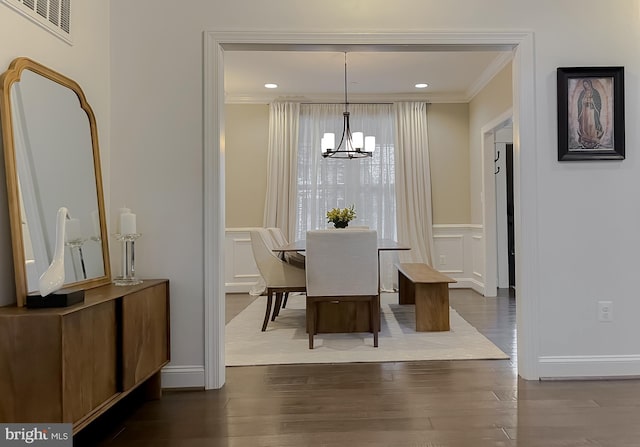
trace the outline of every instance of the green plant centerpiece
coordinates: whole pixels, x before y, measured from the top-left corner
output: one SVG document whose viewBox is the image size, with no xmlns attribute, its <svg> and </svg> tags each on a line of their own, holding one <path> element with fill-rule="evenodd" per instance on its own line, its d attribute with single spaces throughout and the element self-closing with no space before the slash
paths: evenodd
<svg viewBox="0 0 640 447">
<path fill-rule="evenodd" d="M 334 208 L 327 212 L 326 216 L 327 216 L 328 221 L 334 224 L 335 228 L 346 228 L 351 220 L 356 219 L 356 213 L 354 209 L 354 204 L 349 207 L 340 209 L 341 208 Z"/>
</svg>

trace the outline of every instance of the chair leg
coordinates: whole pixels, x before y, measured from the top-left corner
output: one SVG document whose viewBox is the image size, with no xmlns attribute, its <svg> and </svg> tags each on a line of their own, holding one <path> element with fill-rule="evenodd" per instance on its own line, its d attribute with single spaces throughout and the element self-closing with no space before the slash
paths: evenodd
<svg viewBox="0 0 640 447">
<path fill-rule="evenodd" d="M 315 302 L 312 300 L 307 300 L 307 308 L 306 312 L 307 318 L 307 326 L 309 341 L 309 349 L 313 349 L 314 345 L 314 336 L 316 328 L 316 317 L 315 312 L 316 314 Z"/>
<path fill-rule="evenodd" d="M 274 308 L 273 313 L 271 319 L 271 321 L 275 321 L 275 319 L 279 314 L 280 309 L 281 309 L 283 293 L 281 292 L 276 292 L 276 299 Z"/>
<path fill-rule="evenodd" d="M 270 313 L 271 313 L 272 301 L 273 293 L 269 291 L 267 293 L 267 303 L 265 315 L 263 324 L 262 329 L 263 333 L 266 330 L 269 319 Z"/>
<path fill-rule="evenodd" d="M 284 292 L 284 297 L 283 301 L 282 308 L 286 308 L 286 305 L 288 300 L 289 292 Z"/>
</svg>

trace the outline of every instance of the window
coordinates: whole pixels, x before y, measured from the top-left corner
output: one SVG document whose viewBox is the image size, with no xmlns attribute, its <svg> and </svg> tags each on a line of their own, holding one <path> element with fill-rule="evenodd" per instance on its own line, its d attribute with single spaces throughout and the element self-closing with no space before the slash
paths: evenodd
<svg viewBox="0 0 640 447">
<path fill-rule="evenodd" d="M 351 131 L 360 131 L 376 137 L 376 149 L 372 157 L 357 159 L 323 159 L 320 154 L 320 141 L 324 132 L 335 132 L 337 145 L 342 134 L 344 105 L 302 104 L 300 111 L 297 173 L 296 240 L 305 239 L 307 230 L 327 228 L 326 212 L 335 207 L 355 206 L 357 217 L 351 224 L 377 230 L 380 238 L 396 239 L 395 170 L 394 133 L 392 104 L 349 104 Z"/>
</svg>

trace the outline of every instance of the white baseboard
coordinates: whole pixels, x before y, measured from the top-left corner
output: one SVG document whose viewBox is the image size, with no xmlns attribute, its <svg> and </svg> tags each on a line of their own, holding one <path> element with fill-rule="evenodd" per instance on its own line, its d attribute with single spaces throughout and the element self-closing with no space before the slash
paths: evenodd
<svg viewBox="0 0 640 447">
<path fill-rule="evenodd" d="M 449 284 L 449 288 L 468 288 L 472 289 L 482 295 L 484 295 L 485 289 L 483 284 L 476 280 L 468 278 L 454 278 L 458 282 Z"/>
<path fill-rule="evenodd" d="M 595 355 L 593 356 L 543 356 L 539 357 L 539 377 L 542 379 L 554 379 L 563 378 L 567 379 L 590 378 L 600 378 L 628 376 L 640 376 L 640 355 Z"/>
<path fill-rule="evenodd" d="M 205 383 L 204 366 L 196 365 L 190 366 L 167 366 L 163 368 L 161 374 L 162 384 L 162 388 L 204 388 Z"/>
<path fill-rule="evenodd" d="M 257 283 L 225 283 L 225 289 L 226 293 L 231 293 L 229 294 L 237 293 L 241 293 L 245 294 L 249 293 L 251 289 Z"/>
</svg>

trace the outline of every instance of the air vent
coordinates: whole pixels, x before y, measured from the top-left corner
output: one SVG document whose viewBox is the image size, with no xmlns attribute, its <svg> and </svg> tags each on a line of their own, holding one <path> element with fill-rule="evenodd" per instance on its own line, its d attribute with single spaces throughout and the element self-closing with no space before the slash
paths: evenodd
<svg viewBox="0 0 640 447">
<path fill-rule="evenodd" d="M 72 43 L 70 30 L 71 0 L 0 0 L 0 1 L 67 42 Z"/>
<path fill-rule="evenodd" d="M 41 17 L 46 18 L 47 18 L 47 0 L 41 0 L 37 1 L 37 6 L 36 11 Z"/>
<path fill-rule="evenodd" d="M 49 5 L 49 20 L 52 24 L 57 25 L 61 22 L 59 22 L 60 12 L 60 4 L 59 0 L 50 0 Z"/>
<path fill-rule="evenodd" d="M 62 30 L 68 34 L 70 34 L 70 18 L 71 0 L 62 0 L 61 11 L 61 17 L 60 26 Z"/>
</svg>

